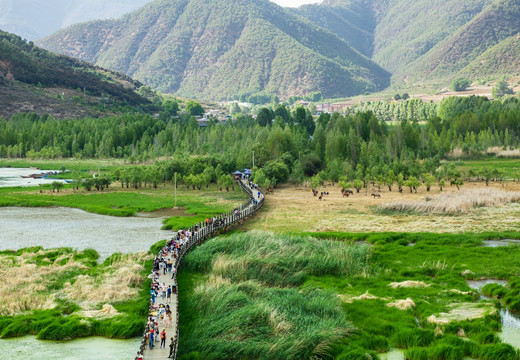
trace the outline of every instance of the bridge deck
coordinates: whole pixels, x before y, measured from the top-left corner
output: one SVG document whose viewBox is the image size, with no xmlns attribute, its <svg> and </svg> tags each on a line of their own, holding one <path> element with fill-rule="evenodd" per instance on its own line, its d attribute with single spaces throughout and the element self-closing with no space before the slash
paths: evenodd
<svg viewBox="0 0 520 360">
<path fill-rule="evenodd" d="M 156 335 L 158 341 L 154 341 L 154 347 L 150 350 L 148 342 L 143 353 L 143 360 L 167 360 L 170 353 L 170 348 L 171 338 L 176 336 L 177 316 L 177 311 L 176 313 L 178 298 L 178 291 L 174 294 L 172 294 L 171 303 L 167 303 L 166 299 L 162 299 L 159 295 L 156 299 L 156 304 L 169 304 L 172 311 L 172 321 L 171 326 L 165 328 L 163 320 L 158 322 L 159 333 L 164 328 L 166 331 L 166 344 L 165 348 L 160 348 L 160 336 Z M 173 284 L 176 279 L 171 279 L 171 274 L 167 273 L 166 275 L 160 275 L 159 280 L 160 285 L 165 282 L 166 286 Z M 255 200 L 259 200 L 264 195 L 259 196 L 260 192 L 256 189 L 251 192 Z M 241 210 L 241 213 L 245 213 L 247 209 L 252 208 L 254 204 L 250 204 Z M 171 258 L 173 265 L 177 262 L 169 254 L 166 260 Z"/>
<path fill-rule="evenodd" d="M 167 327 L 164 326 L 164 321 L 158 320 L 158 327 L 160 332 L 164 328 L 166 331 L 166 344 L 164 348 L 160 348 L 160 336 L 156 336 L 158 341 L 154 341 L 154 346 L 152 350 L 147 345 L 143 354 L 143 360 L 154 360 L 156 359 L 165 360 L 169 358 L 171 338 L 175 336 L 176 332 L 176 317 L 177 315 L 175 311 L 178 299 L 177 292 L 171 296 L 171 302 L 170 304 L 165 297 L 164 301 L 159 295 L 156 299 L 156 304 L 170 305 L 170 309 L 172 310 L 172 319 L 171 326 Z M 166 275 L 160 274 L 159 283 L 164 283 L 168 286 L 173 284 L 175 280 L 171 279 L 171 275 L 167 271 Z M 172 263 L 175 263 L 174 259 L 169 256 L 166 259 L 172 258 Z"/>
</svg>

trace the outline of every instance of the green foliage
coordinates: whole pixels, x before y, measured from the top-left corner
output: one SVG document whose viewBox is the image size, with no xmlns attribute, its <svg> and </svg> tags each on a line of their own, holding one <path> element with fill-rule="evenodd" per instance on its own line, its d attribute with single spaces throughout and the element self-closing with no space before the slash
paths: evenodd
<svg viewBox="0 0 520 360">
<path fill-rule="evenodd" d="M 450 87 L 452 90 L 457 92 L 466 90 L 469 86 L 471 83 L 468 79 L 460 77 L 458 77 L 453 80 Z"/>
<path fill-rule="evenodd" d="M 498 81 L 492 89 L 492 94 L 493 98 L 497 99 L 509 94 L 513 94 L 513 93 L 512 89 L 510 89 L 507 82 L 503 79 L 502 79 Z"/>
<path fill-rule="evenodd" d="M 204 115 L 204 110 L 202 106 L 196 101 L 192 100 L 188 100 L 186 103 L 185 111 L 190 114 L 194 116 L 200 116 Z"/>
</svg>

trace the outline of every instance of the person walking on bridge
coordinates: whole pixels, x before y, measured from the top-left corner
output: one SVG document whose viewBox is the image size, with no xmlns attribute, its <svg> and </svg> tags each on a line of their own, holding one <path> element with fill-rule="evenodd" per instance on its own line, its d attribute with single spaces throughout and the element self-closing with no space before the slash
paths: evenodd
<svg viewBox="0 0 520 360">
<path fill-rule="evenodd" d="M 165 348 L 166 340 L 166 332 L 164 328 L 163 328 L 161 333 L 160 336 L 161 339 L 160 348 Z"/>
<path fill-rule="evenodd" d="M 154 333 L 153 328 L 151 331 L 150 329 L 149 338 L 149 346 L 150 350 L 152 350 L 154 345 L 153 346 L 154 338 Z"/>
</svg>

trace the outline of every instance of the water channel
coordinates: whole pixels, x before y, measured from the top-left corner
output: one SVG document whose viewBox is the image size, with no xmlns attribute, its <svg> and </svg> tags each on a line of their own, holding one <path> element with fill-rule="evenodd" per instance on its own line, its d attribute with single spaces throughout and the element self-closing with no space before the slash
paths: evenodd
<svg viewBox="0 0 520 360">
<path fill-rule="evenodd" d="M 148 250 L 156 242 L 169 237 L 169 232 L 160 230 L 162 225 L 162 218 L 133 217 L 129 218 L 114 217 L 92 214 L 81 210 L 68 208 L 31 208 L 5 207 L 0 209 L 0 250 L 8 250 L 40 245 L 45 248 L 70 247 L 77 249 L 93 248 L 99 252 L 101 261 L 115 252 L 134 253 Z M 0 339 L 0 352 L 3 359 L 22 359 L 26 360 L 47 359 L 80 360 L 125 360 L 134 358 L 141 339 L 118 340 L 93 337 L 64 342 L 39 341 L 33 335 L 21 338 L 9 339 Z M 27 169 L 0 168 L 0 187 L 13 186 L 35 186 L 41 183 L 49 183 L 56 180 L 22 178 L 21 175 L 28 175 L 47 171 Z"/>
<path fill-rule="evenodd" d="M 56 179 L 36 178 L 38 179 L 30 178 L 22 178 L 22 176 L 28 176 L 34 174 L 41 174 L 49 172 L 54 172 L 57 170 L 43 170 L 24 168 L 0 168 L 0 187 L 6 187 L 29 186 L 38 186 L 41 184 L 49 184 L 54 181 L 65 182 L 62 180 Z"/>
</svg>

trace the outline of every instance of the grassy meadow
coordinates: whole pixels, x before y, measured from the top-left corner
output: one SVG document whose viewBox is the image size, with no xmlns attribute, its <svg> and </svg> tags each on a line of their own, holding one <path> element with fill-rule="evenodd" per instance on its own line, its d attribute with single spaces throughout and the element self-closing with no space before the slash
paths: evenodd
<svg viewBox="0 0 520 360">
<path fill-rule="evenodd" d="M 189 254 L 179 275 L 181 314 L 181 359 L 300 359 L 304 358 L 337 359 L 376 359 L 391 348 L 404 349 L 407 359 L 520 359 L 518 351 L 501 341 L 498 335 L 501 328 L 498 302 L 480 299 L 480 295 L 468 286 L 466 280 L 483 278 L 511 280 L 507 292 L 494 289 L 511 303 L 520 300 L 517 289 L 520 260 L 520 246 L 489 248 L 483 246 L 477 234 L 446 234 L 440 242 L 433 236 L 410 236 L 395 234 L 357 234 L 357 242 L 312 237 L 307 235 L 283 235 L 253 231 L 222 236 L 209 241 Z M 372 239 L 373 245 L 359 240 Z"/>
<path fill-rule="evenodd" d="M 278 233 L 309 232 L 349 232 L 358 233 L 391 232 L 407 233 L 422 232 L 449 233 L 474 232 L 520 232 L 520 205 L 517 201 L 517 195 L 520 191 L 520 183 L 510 181 L 502 183 L 491 182 L 488 188 L 484 182 L 469 182 L 464 184 L 459 191 L 455 186 L 445 186 L 441 192 L 439 186 L 432 186 L 429 193 L 424 186 L 419 187 L 417 193 L 412 193 L 405 186 L 402 193 L 398 192 L 395 185 L 390 193 L 387 187 L 370 186 L 357 193 L 354 189 L 354 195 L 347 198 L 342 195 L 340 185 L 327 183 L 318 190 L 329 192 L 321 201 L 313 195 L 309 187 L 296 187 L 289 185 L 278 186 L 273 195 L 267 195 L 265 209 L 257 216 L 245 225 L 244 229 L 270 231 Z M 443 199 L 438 208 L 449 211 L 427 211 L 437 197 Z M 471 194 L 476 193 L 484 194 L 479 202 L 474 202 Z M 388 204 L 400 204 L 397 208 L 383 209 Z M 380 193 L 381 198 L 372 198 L 371 193 Z M 464 200 L 455 204 L 457 198 Z M 506 199 L 502 200 L 504 192 Z"/>
<path fill-rule="evenodd" d="M 46 250 L 38 247 L 11 251 L 0 252 L 0 275 L 3 279 L 0 289 L 0 337 L 5 338 L 23 336 L 32 334 L 43 340 L 67 340 L 88 336 L 102 336 L 112 338 L 131 338 L 141 335 L 146 321 L 148 308 L 150 281 L 145 278 L 151 268 L 153 255 L 146 253 L 128 255 L 114 254 L 99 265 L 97 261 L 99 256 L 95 250 L 75 251 L 69 248 L 50 249 Z"/>
</svg>

